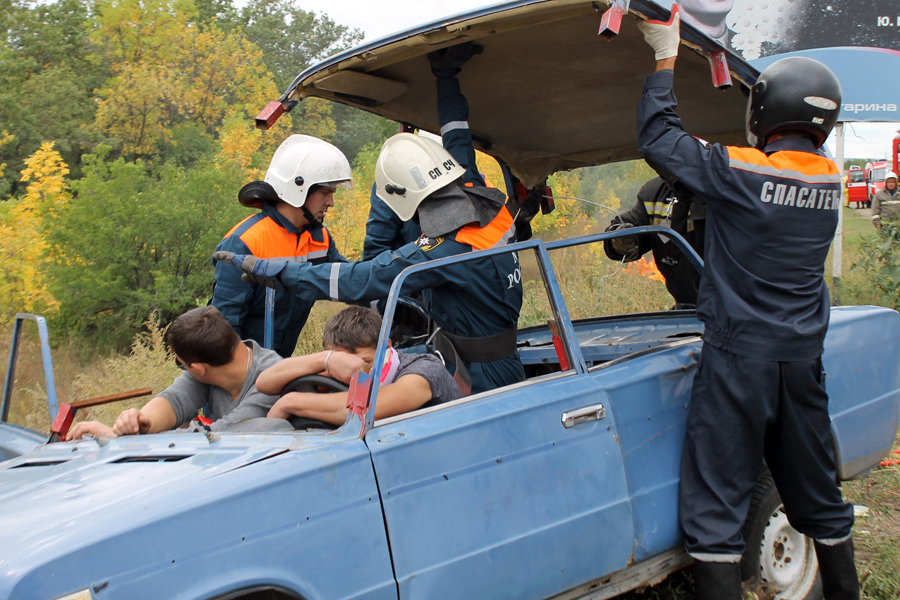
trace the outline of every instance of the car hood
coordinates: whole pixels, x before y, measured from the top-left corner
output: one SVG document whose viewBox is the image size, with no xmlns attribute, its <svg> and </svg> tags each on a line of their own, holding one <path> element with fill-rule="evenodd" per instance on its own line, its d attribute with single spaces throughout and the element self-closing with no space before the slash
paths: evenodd
<svg viewBox="0 0 900 600">
<path fill-rule="evenodd" d="M 609 42 L 597 35 L 605 3 L 580 0 L 521 0 L 502 3 L 420 26 L 340 53 L 302 72 L 281 98 L 288 102 L 314 96 L 339 101 L 437 134 L 438 130 L 435 82 L 425 55 L 430 51 L 472 40 L 486 49 L 467 64 L 459 77 L 471 108 L 469 122 L 476 147 L 505 161 L 524 184 L 534 186 L 556 171 L 637 158 L 635 110 L 642 93 L 643 78 L 655 68 L 653 55 L 636 26 L 638 18 L 668 18 L 668 11 L 647 0 L 631 0 L 629 12 L 622 23 L 619 35 Z M 682 43 L 676 73 L 675 91 L 679 101 L 678 110 L 687 131 L 708 141 L 746 145 L 744 129 L 746 99 L 738 88 L 752 85 L 759 73 L 734 53 L 725 53 L 735 87 L 723 92 L 712 84 L 710 64 L 706 56 L 723 48 L 691 26 L 682 23 Z"/>
<path fill-rule="evenodd" d="M 3 516 L 3 526 L 0 530 L 0 544 L 5 550 L 0 558 L 0 572 L 5 563 L 17 556 L 37 549 L 49 539 L 62 536 L 72 539 L 97 537 L 91 530 L 99 526 L 114 534 L 116 526 L 131 527 L 159 497 L 181 491 L 202 481 L 278 455 L 307 442 L 294 435 L 247 435 L 227 434 L 215 437 L 211 441 L 202 433 L 173 432 L 148 436 L 131 436 L 102 440 L 103 446 L 93 440 L 45 445 L 27 454 L 0 464 L 0 512 Z"/>
</svg>

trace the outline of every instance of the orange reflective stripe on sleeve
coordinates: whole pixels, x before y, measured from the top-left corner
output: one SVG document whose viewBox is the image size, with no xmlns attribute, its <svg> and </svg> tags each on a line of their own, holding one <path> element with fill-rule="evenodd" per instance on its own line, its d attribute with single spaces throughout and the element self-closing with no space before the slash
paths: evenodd
<svg viewBox="0 0 900 600">
<path fill-rule="evenodd" d="M 482 250 L 494 247 L 501 243 L 505 243 L 514 233 L 514 218 L 505 205 L 493 220 L 486 227 L 481 227 L 476 224 L 472 224 L 462 227 L 455 237 L 456 241 L 467 244 L 478 250 Z"/>
<path fill-rule="evenodd" d="M 727 147 L 729 158 L 729 167 L 762 175 L 797 180 L 810 184 L 827 183 L 840 183 L 841 177 L 835 164 L 830 159 L 807 152 L 793 151 L 780 151 L 768 156 L 762 151 L 756 149 L 732 147 Z"/>
</svg>

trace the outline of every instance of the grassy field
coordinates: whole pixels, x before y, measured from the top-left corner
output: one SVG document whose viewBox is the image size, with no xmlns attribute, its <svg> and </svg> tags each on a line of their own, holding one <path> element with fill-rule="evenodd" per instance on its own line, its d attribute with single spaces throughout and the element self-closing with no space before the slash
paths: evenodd
<svg viewBox="0 0 900 600">
<path fill-rule="evenodd" d="M 673 303 L 650 263 L 623 265 L 607 260 L 599 244 L 557 251 L 551 257 L 572 318 L 668 309 Z M 129 354 L 98 357 L 73 344 L 55 348 L 53 353 L 58 395 L 61 401 L 70 401 L 148 386 L 156 392 L 166 387 L 179 373 L 163 343 L 163 332 L 150 319 L 147 332 L 136 338 Z M 878 469 L 864 479 L 843 484 L 847 501 L 868 507 L 868 515 L 858 519 L 855 528 L 858 567 L 866 600 L 900 599 L 900 479 L 900 466 L 887 466 Z M 47 433 L 49 426 L 39 349 L 33 327 L 27 327 L 28 333 L 21 349 L 10 421 Z M 862 272 L 852 269 L 862 238 L 875 235 L 870 218 L 870 211 L 845 209 L 842 283 L 838 294 L 843 304 L 870 304 L 877 298 L 867 287 Z M 539 278 L 534 257 L 522 254 L 521 259 L 525 292 L 525 300 L 520 320 L 521 327 L 544 323 L 551 315 L 547 297 Z M 625 600 L 685 600 L 692 597 L 692 581 L 689 569 L 649 589 L 625 595 Z M 326 319 L 343 305 L 321 302 L 316 305 L 298 344 L 297 355 L 321 349 L 321 333 Z M 129 406 L 139 406 L 147 399 L 137 399 L 79 412 L 79 420 L 95 419 L 111 424 L 118 412 Z M 9 333 L 0 337 L 0 354 L 8 355 Z M 579 233 L 590 233 L 603 227 L 599 224 Z M 831 263 L 829 259 L 827 274 L 831 283 Z"/>
</svg>

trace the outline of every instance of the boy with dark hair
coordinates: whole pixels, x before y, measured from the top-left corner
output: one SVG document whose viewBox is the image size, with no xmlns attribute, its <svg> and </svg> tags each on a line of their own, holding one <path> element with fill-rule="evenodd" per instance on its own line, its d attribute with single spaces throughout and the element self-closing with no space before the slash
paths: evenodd
<svg viewBox="0 0 900 600">
<path fill-rule="evenodd" d="M 242 342 L 232 327 L 215 307 L 208 306 L 190 310 L 176 319 L 167 331 L 167 342 L 175 357 L 176 364 L 183 372 L 174 383 L 139 410 L 135 408 L 125 410 L 117 418 L 112 428 L 95 421 L 78 423 L 71 430 L 68 439 L 79 439 L 85 434 L 108 436 L 155 433 L 175 428 L 192 420 L 203 407 L 208 406 L 213 430 L 223 430 L 233 424 L 247 419 L 265 416 L 278 397 L 260 393 L 255 384 L 258 375 L 282 359 L 274 351 L 263 348 L 251 340 Z"/>
<path fill-rule="evenodd" d="M 347 384 L 358 370 L 369 371 L 374 360 L 381 326 L 381 317 L 374 310 L 358 306 L 351 306 L 333 316 L 327 321 L 323 335 L 324 351 L 309 355 L 289 358 L 261 373 L 256 384 L 262 393 L 277 394 L 291 381 L 301 376 L 322 373 Z M 439 358 L 429 354 L 406 354 L 389 347 L 381 375 L 381 383 L 375 413 L 375 419 L 383 419 L 410 411 L 451 401 L 460 397 L 460 389 Z M 268 413 L 268 417 L 288 419 L 294 415 L 341 426 L 347 418 L 347 391 L 327 394 L 291 392 L 280 398 Z"/>
</svg>

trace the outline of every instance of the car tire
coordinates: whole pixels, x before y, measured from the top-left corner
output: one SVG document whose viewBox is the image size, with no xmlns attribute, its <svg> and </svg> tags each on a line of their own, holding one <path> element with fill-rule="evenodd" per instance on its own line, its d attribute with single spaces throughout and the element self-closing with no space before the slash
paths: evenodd
<svg viewBox="0 0 900 600">
<path fill-rule="evenodd" d="M 813 540 L 797 532 L 788 522 L 781 499 L 768 468 L 765 467 L 753 491 L 747 518 L 742 532 L 746 547 L 741 563 L 744 589 L 754 592 L 759 600 L 822 600 L 823 594 Z"/>
</svg>

